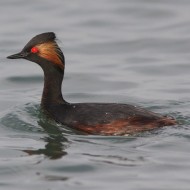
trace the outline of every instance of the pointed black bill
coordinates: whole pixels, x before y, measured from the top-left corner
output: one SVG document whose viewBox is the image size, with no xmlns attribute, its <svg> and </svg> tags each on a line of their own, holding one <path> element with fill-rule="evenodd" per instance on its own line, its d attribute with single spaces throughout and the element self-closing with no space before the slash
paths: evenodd
<svg viewBox="0 0 190 190">
<path fill-rule="evenodd" d="M 7 57 L 9 59 L 14 59 L 25 58 L 28 54 L 29 53 L 19 52 L 21 53 L 14 54 Z"/>
</svg>

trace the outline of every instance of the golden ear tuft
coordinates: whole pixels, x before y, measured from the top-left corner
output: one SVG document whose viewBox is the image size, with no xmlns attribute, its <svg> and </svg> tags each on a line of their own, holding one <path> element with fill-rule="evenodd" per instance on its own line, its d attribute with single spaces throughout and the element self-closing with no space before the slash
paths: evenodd
<svg viewBox="0 0 190 190">
<path fill-rule="evenodd" d="M 48 42 L 46 43 L 40 44 L 35 47 L 37 47 L 39 51 L 38 55 L 43 58 L 57 65 L 62 69 L 64 69 L 64 64 L 63 64 L 58 51 L 59 51 L 58 47 L 56 43 L 57 42 Z"/>
</svg>

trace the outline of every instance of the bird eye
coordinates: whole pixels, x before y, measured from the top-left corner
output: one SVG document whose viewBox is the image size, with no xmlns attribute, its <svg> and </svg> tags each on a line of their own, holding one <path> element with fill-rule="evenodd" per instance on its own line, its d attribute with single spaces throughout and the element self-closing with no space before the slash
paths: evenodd
<svg viewBox="0 0 190 190">
<path fill-rule="evenodd" d="M 39 51 L 37 47 L 33 47 L 32 49 L 31 47 L 31 53 L 37 53 Z"/>
</svg>

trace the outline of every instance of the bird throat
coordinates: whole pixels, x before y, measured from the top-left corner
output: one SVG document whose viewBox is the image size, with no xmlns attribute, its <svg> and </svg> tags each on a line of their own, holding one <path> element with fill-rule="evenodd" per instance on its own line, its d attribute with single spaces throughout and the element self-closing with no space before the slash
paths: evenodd
<svg viewBox="0 0 190 190">
<path fill-rule="evenodd" d="M 52 70 L 48 69 L 44 70 L 44 85 L 42 97 L 41 102 L 42 107 L 46 107 L 45 108 L 50 106 L 60 104 L 65 102 L 63 98 L 61 90 L 63 78 L 64 76 L 64 70 L 62 73 L 61 71 L 56 69 L 57 68 L 53 68 Z"/>
</svg>

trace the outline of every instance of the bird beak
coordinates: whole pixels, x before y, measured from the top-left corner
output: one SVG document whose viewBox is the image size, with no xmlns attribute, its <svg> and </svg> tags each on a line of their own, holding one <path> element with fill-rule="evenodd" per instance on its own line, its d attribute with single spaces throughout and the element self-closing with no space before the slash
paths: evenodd
<svg viewBox="0 0 190 190">
<path fill-rule="evenodd" d="M 14 54 L 7 57 L 9 59 L 15 59 L 24 58 L 29 54 L 25 52 L 19 52 L 21 53 Z"/>
</svg>

